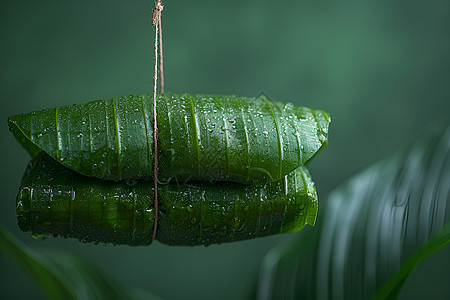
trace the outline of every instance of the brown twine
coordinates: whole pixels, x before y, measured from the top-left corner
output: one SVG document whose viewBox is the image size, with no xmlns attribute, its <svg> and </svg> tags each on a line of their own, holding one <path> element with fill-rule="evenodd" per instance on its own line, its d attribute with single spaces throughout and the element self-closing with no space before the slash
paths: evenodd
<svg viewBox="0 0 450 300">
<path fill-rule="evenodd" d="M 163 9 L 163 7 L 159 0 L 159 18 L 158 22 L 159 32 L 159 46 L 160 66 L 160 93 L 163 94 L 164 94 L 164 81 L 163 62 L 163 52 L 162 33 L 162 26 L 161 21 L 162 23 L 161 13 Z"/>
<path fill-rule="evenodd" d="M 154 179 L 154 207 L 155 211 L 154 224 L 152 239 L 155 240 L 158 224 L 158 158 L 158 137 L 157 114 L 156 110 L 157 92 L 158 68 L 158 37 L 160 41 L 160 45 L 159 49 L 161 54 L 160 58 L 161 60 L 161 93 L 165 92 L 164 91 L 162 69 L 162 45 L 161 22 L 161 13 L 163 9 L 163 5 L 161 5 L 161 1 L 157 0 L 155 3 L 155 7 L 153 11 L 152 20 L 152 24 L 155 28 L 155 39 L 154 43 L 155 57 L 154 82 L 153 93 L 153 108 L 154 128 L 153 126 L 154 134 L 154 167 L 153 171 Z"/>
</svg>

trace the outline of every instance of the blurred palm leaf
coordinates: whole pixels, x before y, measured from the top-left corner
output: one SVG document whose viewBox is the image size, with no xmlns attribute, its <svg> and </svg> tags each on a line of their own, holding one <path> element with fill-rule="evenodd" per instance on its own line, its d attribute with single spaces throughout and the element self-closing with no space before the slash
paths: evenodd
<svg viewBox="0 0 450 300">
<path fill-rule="evenodd" d="M 443 129 L 435 130 L 428 136 L 418 141 L 409 152 L 400 152 L 368 169 L 356 176 L 330 195 L 322 207 L 316 227 L 304 231 L 295 240 L 272 249 L 264 259 L 256 292 L 259 299 L 335 299 L 394 298 L 399 292 L 411 272 L 424 258 L 438 250 L 450 241 L 450 162 L 449 158 L 450 140 L 450 126 Z"/>
<path fill-rule="evenodd" d="M 39 253 L 33 251 L 9 234 L 4 228 L 0 226 L 0 249 L 19 265 L 42 289 L 50 299 L 158 299 L 157 297 L 142 291 L 131 290 L 127 287 L 122 286 L 106 276 L 93 266 L 75 256 L 59 252 Z"/>
</svg>

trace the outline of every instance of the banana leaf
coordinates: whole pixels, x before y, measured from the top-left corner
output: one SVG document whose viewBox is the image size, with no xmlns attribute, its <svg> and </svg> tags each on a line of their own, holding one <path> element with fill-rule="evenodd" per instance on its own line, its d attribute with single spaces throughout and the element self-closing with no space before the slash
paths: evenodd
<svg viewBox="0 0 450 300">
<path fill-rule="evenodd" d="M 219 180 L 245 183 L 251 181 L 263 184 L 280 180 L 300 166 L 308 163 L 327 143 L 330 116 L 325 112 L 278 102 L 271 102 L 263 97 L 251 98 L 228 96 L 166 94 L 158 97 L 157 112 L 159 154 L 159 178 L 163 181 L 179 181 L 184 182 L 188 180 L 215 181 Z M 87 176 L 110 180 L 150 180 L 153 176 L 154 149 L 153 132 L 153 98 L 149 95 L 139 95 L 53 108 L 9 117 L 8 121 L 10 129 L 17 139 L 33 158 L 43 151 L 68 168 Z"/>
<path fill-rule="evenodd" d="M 301 233 L 297 239 L 274 248 L 267 255 L 262 263 L 256 295 L 258 299 L 388 299 L 395 298 L 413 270 L 424 258 L 438 250 L 450 241 L 450 127 L 446 126 L 443 130 L 435 130 L 427 137 L 421 138 L 410 151 L 403 151 L 369 168 L 352 179 L 329 196 L 322 208 L 317 226 Z"/>
<path fill-rule="evenodd" d="M 158 186 L 159 208 L 159 218 L 156 239 L 168 245 L 204 245 L 248 239 L 280 233 L 295 232 L 303 228 L 307 224 L 314 225 L 317 212 L 317 195 L 314 184 L 306 167 L 302 166 L 281 180 L 262 186 L 224 182 L 214 183 L 202 182 L 182 185 L 173 183 Z M 142 182 L 121 182 L 107 181 L 83 176 L 63 166 L 44 153 L 35 157 L 27 168 L 17 198 L 17 218 L 20 229 L 41 237 L 51 235 L 77 238 L 85 242 L 137 245 L 147 245 L 151 243 L 154 223 L 154 189 L 152 183 Z"/>
</svg>

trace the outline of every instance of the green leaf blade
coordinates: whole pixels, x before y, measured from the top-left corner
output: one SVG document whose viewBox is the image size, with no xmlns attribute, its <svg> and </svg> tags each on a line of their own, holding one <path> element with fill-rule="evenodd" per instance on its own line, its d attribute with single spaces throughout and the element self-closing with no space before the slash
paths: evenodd
<svg viewBox="0 0 450 300">
<path fill-rule="evenodd" d="M 0 249 L 5 253 L 23 269 L 27 272 L 30 276 L 48 296 L 51 299 L 77 299 L 74 292 L 67 285 L 67 283 L 60 279 L 59 276 L 50 270 L 47 264 L 41 260 L 38 259 L 36 255 L 29 250 L 17 240 L 8 233 L 4 228 L 0 226 Z"/>
<path fill-rule="evenodd" d="M 379 298 L 394 297 L 399 291 L 413 269 L 422 259 L 449 242 L 450 236 L 448 232 L 450 221 L 450 163 L 449 159 L 450 145 L 450 128 L 446 128 L 418 141 L 408 153 L 399 153 L 371 167 L 352 179 L 346 184 L 328 197 L 319 217 L 318 225 L 313 229 L 302 233 L 297 240 L 288 245 L 278 247 L 269 253 L 263 264 L 260 276 L 259 299 L 277 298 L 281 293 L 288 293 L 293 298 L 318 299 L 357 299 L 374 297 Z M 289 273 L 293 276 L 289 281 L 285 281 Z"/>
<path fill-rule="evenodd" d="M 45 252 L 37 252 L 29 248 L 7 232 L 1 225 L 0 228 L 0 251 L 4 252 L 26 272 L 38 285 L 46 294 L 51 299 L 120 299 L 158 299 L 160 298 L 146 292 L 129 288 L 107 276 L 93 265 L 73 255 L 57 251 Z"/>
</svg>

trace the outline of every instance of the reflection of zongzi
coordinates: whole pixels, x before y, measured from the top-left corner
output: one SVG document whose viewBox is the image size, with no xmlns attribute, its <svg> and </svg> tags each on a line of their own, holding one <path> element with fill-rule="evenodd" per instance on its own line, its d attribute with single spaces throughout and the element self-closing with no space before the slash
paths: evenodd
<svg viewBox="0 0 450 300">
<path fill-rule="evenodd" d="M 175 178 L 179 181 L 191 180 L 248 182 L 253 181 L 262 184 L 279 180 L 300 166 L 310 161 L 327 143 L 330 116 L 325 112 L 278 102 L 273 102 L 263 98 L 247 98 L 231 96 L 181 95 L 169 94 L 159 96 L 157 109 L 159 140 L 159 178 L 164 181 Z M 33 157 L 43 151 L 65 166 L 84 175 L 113 180 L 132 179 L 150 180 L 153 175 L 153 115 L 152 96 L 140 95 L 54 108 L 10 117 L 8 121 L 11 130 L 18 140 Z"/>
<path fill-rule="evenodd" d="M 191 245 L 208 244 L 241 240 L 279 233 L 299 231 L 306 224 L 314 225 L 317 211 L 317 197 L 314 185 L 306 167 L 301 167 L 281 180 L 262 187 L 224 182 L 218 183 L 168 184 L 159 186 L 159 224 L 156 238 L 161 242 L 172 245 Z M 154 222 L 153 193 L 152 184 L 141 182 L 130 184 L 89 178 L 74 172 L 63 166 L 44 153 L 32 160 L 24 176 L 17 199 L 17 212 L 19 227 L 24 231 L 31 231 L 34 235 L 49 234 L 78 238 L 83 241 L 135 245 L 145 245 L 151 243 Z"/>
</svg>

